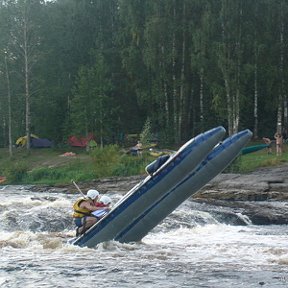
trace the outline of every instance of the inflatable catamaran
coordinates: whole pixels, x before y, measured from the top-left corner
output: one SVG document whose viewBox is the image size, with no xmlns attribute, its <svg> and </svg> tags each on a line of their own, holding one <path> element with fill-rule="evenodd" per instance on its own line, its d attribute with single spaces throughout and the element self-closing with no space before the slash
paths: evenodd
<svg viewBox="0 0 288 288">
<path fill-rule="evenodd" d="M 108 214 L 88 230 L 82 235 L 68 242 L 83 247 L 94 247 L 98 244 L 105 241 L 114 240 L 121 242 L 139 241 L 146 235 L 167 216 L 176 209 L 179 205 L 196 192 L 222 171 L 240 154 L 241 150 L 251 138 L 252 134 L 250 130 L 244 130 L 232 136 L 221 142 L 226 132 L 224 128 L 220 126 L 210 130 L 197 136 L 186 143 L 157 170 L 131 189 L 113 208 Z"/>
</svg>

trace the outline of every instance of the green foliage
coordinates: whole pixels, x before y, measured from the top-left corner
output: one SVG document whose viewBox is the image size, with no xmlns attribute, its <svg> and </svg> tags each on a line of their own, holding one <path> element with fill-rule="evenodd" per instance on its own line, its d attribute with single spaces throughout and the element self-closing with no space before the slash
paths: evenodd
<svg viewBox="0 0 288 288">
<path fill-rule="evenodd" d="M 148 164 L 154 160 L 155 160 L 155 158 L 146 153 L 143 153 L 141 157 L 128 155 L 124 155 L 121 157 L 121 161 L 113 168 L 112 174 L 115 176 L 123 176 L 140 175 L 144 173 L 145 173 L 145 168 Z"/>
<path fill-rule="evenodd" d="M 93 66 L 82 66 L 79 70 L 73 94 L 69 125 L 72 132 L 82 136 L 92 132 L 96 135 L 100 144 L 103 145 L 104 140 L 103 139 L 108 136 L 112 125 L 114 115 L 117 110 L 117 106 L 112 104 L 112 98 L 108 96 L 112 89 L 112 85 L 109 79 L 107 66 L 102 53 L 98 51 L 94 51 L 93 55 L 95 58 L 95 62 Z"/>
<path fill-rule="evenodd" d="M 10 0 L 1 2 L 0 9 L 0 93 L 0 145 L 8 146 L 7 95 L 3 51 L 7 51 L 12 91 L 12 136 L 14 141 L 25 133 L 25 84 L 23 80 L 24 62 L 23 55 L 28 55 L 30 99 L 31 132 L 62 145 L 70 134 L 86 135 L 88 131 L 95 133 L 99 145 L 119 143 L 119 135 L 130 134 L 141 130 L 144 122 L 149 117 L 153 124 L 153 130 L 168 143 L 178 145 L 191 135 L 218 125 L 229 126 L 231 121 L 240 119 L 239 128 L 259 129 L 258 136 L 273 135 L 277 121 L 277 110 L 282 111 L 284 124 L 285 100 L 281 98 L 287 90 L 287 44 L 281 34 L 285 35 L 288 6 L 285 1 L 218 1 L 212 0 L 170 1 L 133 1 L 129 0 L 95 1 L 25 1 Z M 29 33 L 27 45 L 22 45 L 25 25 Z M 257 107 L 258 127 L 254 127 L 256 118 L 254 112 Z M 25 54 L 22 48 L 26 46 L 30 49 Z M 23 22 L 25 14 L 29 21 Z M 24 13 L 24 6 L 30 9 Z M 258 108 L 255 100 L 258 94 Z M 143 143 L 149 137 L 143 136 Z"/>
<path fill-rule="evenodd" d="M 92 171 L 92 166 L 87 163 L 74 162 L 76 163 L 63 166 L 64 167 L 51 168 L 45 167 L 34 169 L 29 173 L 25 179 L 25 183 L 44 184 L 57 184 L 70 183 L 72 179 L 76 181 L 87 181 L 96 177 Z"/>
<path fill-rule="evenodd" d="M 145 169 L 146 165 L 154 160 L 154 158 L 148 154 L 143 153 L 141 157 L 126 155 L 128 154 L 122 154 L 116 145 L 110 145 L 102 148 L 95 148 L 90 154 L 92 158 L 92 162 L 81 162 L 77 161 L 62 167 L 51 168 L 43 167 L 34 169 L 22 178 L 22 183 L 47 184 L 57 184 L 70 183 L 72 178 L 76 181 L 89 181 L 89 180 L 115 176 L 126 176 L 137 175 L 145 173 Z"/>
<path fill-rule="evenodd" d="M 43 179 L 47 179 L 48 178 L 56 180 L 60 178 L 61 177 L 61 173 L 55 169 L 43 168 L 41 168 L 33 170 L 29 176 L 30 181 L 36 183 L 39 181 L 43 181 Z"/>
<path fill-rule="evenodd" d="M 133 156 L 122 152 L 118 146 L 114 145 L 109 145 L 102 148 L 96 147 L 89 155 L 85 152 L 78 152 L 77 157 L 69 159 L 65 159 L 58 156 L 64 151 L 46 150 L 38 150 L 33 152 L 27 159 L 26 153 L 16 153 L 13 159 L 10 159 L 9 154 L 6 150 L 0 148 L 0 176 L 6 176 L 7 180 L 6 184 L 46 184 L 50 185 L 65 184 L 70 184 L 72 179 L 76 181 L 89 181 L 96 179 L 107 177 L 119 176 L 119 177 L 145 174 L 145 167 L 150 163 L 155 160 L 155 157 L 151 156 L 148 151 L 143 151 L 142 156 Z M 260 167 L 269 167 L 279 165 L 288 161 L 288 149 L 287 144 L 284 147 L 284 151 L 282 156 L 276 156 L 274 150 L 272 154 L 268 154 L 265 149 L 257 152 L 239 156 L 225 169 L 224 173 L 248 173 Z"/>
<path fill-rule="evenodd" d="M 115 176 L 126 176 L 137 175 L 145 173 L 145 169 L 146 165 L 155 159 L 147 153 L 144 153 L 140 156 L 133 156 L 126 154 L 122 154 L 117 145 L 109 145 L 102 148 L 97 148 L 91 152 L 93 159 L 93 172 L 96 178 L 99 178 Z"/>
<path fill-rule="evenodd" d="M 152 131 L 151 122 L 150 118 L 148 117 L 145 123 L 142 131 L 140 135 L 140 142 L 145 146 L 152 142 L 151 141 L 153 137 Z"/>
<path fill-rule="evenodd" d="M 118 176 L 126 176 L 137 175 L 145 173 L 145 167 L 155 159 L 147 152 L 143 152 L 142 156 L 132 156 L 122 152 L 118 146 L 114 145 L 109 145 L 102 148 L 97 147 L 88 154 L 84 151 L 75 151 L 77 156 L 71 158 L 59 157 L 63 152 L 62 150 L 50 149 L 32 151 L 31 155 L 28 157 L 25 151 L 20 151 L 16 153 L 13 159 L 9 159 L 9 153 L 5 150 L 0 148 L 0 176 L 6 176 L 7 180 L 6 184 L 46 184 L 51 185 L 71 183 L 71 179 L 78 181 L 88 181 L 105 177 Z"/>
<path fill-rule="evenodd" d="M 256 169 L 262 167 L 268 167 L 280 165 L 283 163 L 288 162 L 288 153 L 285 153 L 281 156 L 277 156 L 274 154 L 268 154 L 264 152 L 255 152 L 257 153 L 253 153 L 241 156 L 240 159 L 239 172 L 243 172 L 248 173 L 255 170 Z"/>
<path fill-rule="evenodd" d="M 282 154 L 282 156 L 276 156 L 275 153 L 269 154 L 268 155 L 266 149 L 257 152 L 239 156 L 225 169 L 224 173 L 248 173 L 253 171 L 261 167 L 268 167 L 280 165 L 283 163 L 288 162 L 288 152 Z"/>
<path fill-rule="evenodd" d="M 94 174 L 95 172 L 95 177 L 99 178 L 103 177 L 112 176 L 113 167 L 114 167 L 119 163 L 120 159 L 119 147 L 116 145 L 107 145 L 102 148 L 100 147 L 96 147 L 91 153 L 91 155 L 93 159 L 94 164 L 93 169 Z"/>
<path fill-rule="evenodd" d="M 11 162 L 9 166 L 4 170 L 4 175 L 6 176 L 7 180 L 8 183 L 17 184 L 23 183 L 23 179 L 24 181 L 28 174 L 28 163 L 26 162 Z"/>
</svg>

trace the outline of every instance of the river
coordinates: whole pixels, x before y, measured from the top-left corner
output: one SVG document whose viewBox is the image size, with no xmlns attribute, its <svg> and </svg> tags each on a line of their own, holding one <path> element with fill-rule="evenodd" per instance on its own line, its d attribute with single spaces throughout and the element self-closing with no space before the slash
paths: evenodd
<svg viewBox="0 0 288 288">
<path fill-rule="evenodd" d="M 8 186 L 0 188 L 0 253 L 1 257 L 0 268 L 0 287 L 10 288 L 19 287 L 31 288 L 44 287 L 118 287 L 164 288 L 185 287 L 211 287 L 215 288 L 248 287 L 288 287 L 288 225 L 253 226 L 236 226 L 220 223 L 207 212 L 196 211 L 192 201 L 186 201 L 140 242 L 122 244 L 113 241 L 99 244 L 95 249 L 82 248 L 66 244 L 75 234 L 71 216 L 73 203 L 78 195 L 60 193 L 30 192 L 29 187 L 17 186 Z M 108 194 L 115 202 L 123 196 L 116 193 Z"/>
</svg>

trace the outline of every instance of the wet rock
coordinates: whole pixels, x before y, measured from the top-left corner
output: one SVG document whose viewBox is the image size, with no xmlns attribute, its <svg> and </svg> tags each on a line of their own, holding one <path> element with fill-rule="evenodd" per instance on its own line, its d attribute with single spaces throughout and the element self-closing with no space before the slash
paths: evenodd
<svg viewBox="0 0 288 288">
<path fill-rule="evenodd" d="M 126 193 L 137 184 L 141 181 L 144 180 L 147 175 L 136 175 L 138 176 L 122 177 L 114 177 L 101 179 L 97 180 L 93 180 L 92 182 L 86 183 L 80 183 L 82 188 L 83 186 L 85 191 L 86 188 L 86 191 L 92 187 L 96 187 L 95 188 L 103 193 L 109 192 Z"/>
<path fill-rule="evenodd" d="M 78 182 L 77 185 L 85 195 L 88 190 L 93 188 L 99 190 L 100 193 L 114 193 L 112 192 L 123 194 L 127 193 L 128 191 L 141 181 L 145 179 L 146 175 L 136 175 L 138 176 L 122 177 L 114 177 L 94 180 L 87 182 Z M 68 185 L 59 185 L 55 186 L 43 185 L 33 185 L 28 189 L 35 192 L 46 192 L 75 194 L 79 194 L 79 192 L 75 186 L 72 183 Z"/>
<path fill-rule="evenodd" d="M 277 225 L 288 224 L 288 202 L 277 202 L 273 201 L 271 202 L 255 201 L 251 202 L 241 201 L 230 201 L 211 199 L 202 199 L 192 198 L 197 203 L 206 204 L 204 207 L 205 211 L 211 211 L 216 214 L 219 213 L 220 215 L 223 214 L 223 208 L 230 208 L 230 211 L 237 215 L 241 214 L 242 215 L 248 217 L 252 224 L 259 225 L 268 225 L 272 224 Z M 238 224 L 243 225 L 239 219 L 240 222 L 232 224 Z M 222 221 L 230 225 L 229 221 Z"/>
<path fill-rule="evenodd" d="M 202 190 L 208 190 L 212 189 L 217 190 L 229 189 L 246 191 L 261 192 L 279 192 L 288 193 L 288 164 L 286 164 L 276 167 L 272 167 L 262 168 L 248 174 L 220 174 L 213 179 L 206 185 L 204 186 Z"/>
<path fill-rule="evenodd" d="M 272 167 L 262 168 L 248 174 L 221 174 L 216 177 L 206 185 L 196 194 L 191 198 L 198 203 L 205 203 L 213 207 L 214 210 L 221 207 L 229 207 L 232 209 L 239 209 L 242 215 L 246 215 L 254 225 L 282 224 L 288 224 L 288 163 L 277 167 Z"/>
</svg>

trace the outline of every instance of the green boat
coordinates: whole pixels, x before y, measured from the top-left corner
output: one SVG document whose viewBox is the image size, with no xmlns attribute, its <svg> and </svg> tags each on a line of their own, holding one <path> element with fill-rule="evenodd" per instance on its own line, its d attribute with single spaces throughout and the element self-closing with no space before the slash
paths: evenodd
<svg viewBox="0 0 288 288">
<path fill-rule="evenodd" d="M 241 154 L 243 155 L 254 152 L 261 150 L 268 147 L 268 145 L 266 144 L 260 144 L 258 145 L 250 146 L 246 147 L 241 150 Z"/>
</svg>

